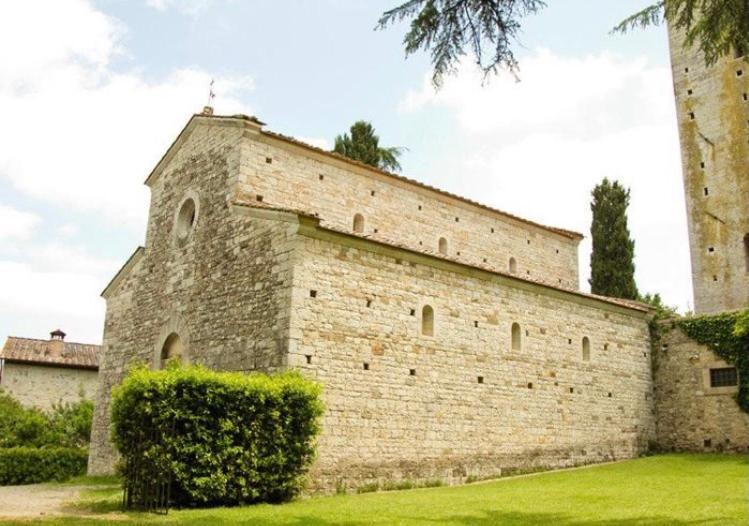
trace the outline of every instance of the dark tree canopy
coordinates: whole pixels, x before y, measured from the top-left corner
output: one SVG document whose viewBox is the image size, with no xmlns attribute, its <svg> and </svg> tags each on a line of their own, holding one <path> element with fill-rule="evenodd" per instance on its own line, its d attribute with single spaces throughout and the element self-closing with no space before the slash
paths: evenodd
<svg viewBox="0 0 749 526">
<path fill-rule="evenodd" d="M 538 11 L 547 5 L 543 0 L 410 0 L 382 14 L 377 27 L 381 29 L 399 20 L 411 19 L 410 28 L 404 38 L 405 52 L 409 55 L 421 49 L 430 52 L 434 68 L 433 83 L 439 87 L 443 76 L 454 72 L 462 56 L 470 50 L 477 65 L 487 74 L 494 72 L 501 66 L 514 73 L 518 67 L 512 48 L 516 40 L 521 18 Z"/>
<path fill-rule="evenodd" d="M 614 32 L 624 33 L 636 28 L 644 28 L 667 21 L 672 28 L 685 32 L 685 46 L 690 47 L 696 45 L 702 52 L 708 65 L 716 62 L 720 57 L 734 53 L 741 57 L 749 48 L 749 0 L 660 0 L 628 18 L 614 28 Z"/>
<path fill-rule="evenodd" d="M 402 153 L 403 149 L 398 147 L 379 147 L 379 139 L 371 124 L 365 121 L 357 121 L 350 127 L 350 133 L 345 133 L 336 137 L 334 151 L 345 156 L 383 170 L 392 171 L 400 171 L 401 167 L 397 159 Z"/>
<path fill-rule="evenodd" d="M 410 0 L 383 13 L 376 28 L 382 29 L 400 20 L 410 20 L 410 26 L 404 37 L 406 56 L 423 49 L 431 54 L 434 86 L 439 86 L 445 74 L 454 73 L 463 55 L 469 54 L 486 75 L 504 67 L 515 75 L 518 63 L 513 51 L 523 18 L 542 10 L 546 5 L 545 0 Z M 703 52 L 707 63 L 712 65 L 719 57 L 735 52 L 742 54 L 749 49 L 749 0 L 660 0 L 623 21 L 613 31 L 623 33 L 635 28 L 656 25 L 667 19 L 674 28 L 686 32 L 686 46 L 696 45 Z"/>
<path fill-rule="evenodd" d="M 634 243 L 628 230 L 627 211 L 630 200 L 630 192 L 616 181 L 612 182 L 605 178 L 592 192 L 593 200 L 591 204 L 593 215 L 591 228 L 592 244 L 590 285 L 592 293 L 607 296 L 636 300 L 639 296 L 634 277 Z"/>
</svg>

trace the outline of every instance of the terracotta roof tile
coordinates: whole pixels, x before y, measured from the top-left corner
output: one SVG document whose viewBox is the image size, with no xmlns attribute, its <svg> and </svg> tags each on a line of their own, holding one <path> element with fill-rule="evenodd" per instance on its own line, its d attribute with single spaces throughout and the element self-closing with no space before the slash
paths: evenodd
<svg viewBox="0 0 749 526">
<path fill-rule="evenodd" d="M 99 357 L 102 347 L 98 345 L 69 342 L 62 342 L 62 352 L 55 352 L 55 341 L 15 337 L 11 336 L 6 341 L 4 346 L 0 352 L 0 358 L 10 362 L 34 363 L 67 367 L 93 369 L 99 369 Z"/>
</svg>

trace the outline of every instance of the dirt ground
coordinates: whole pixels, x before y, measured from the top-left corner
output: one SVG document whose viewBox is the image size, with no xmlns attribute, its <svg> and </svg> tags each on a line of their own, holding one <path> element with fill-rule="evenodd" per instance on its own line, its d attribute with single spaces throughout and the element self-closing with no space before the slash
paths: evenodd
<svg viewBox="0 0 749 526">
<path fill-rule="evenodd" d="M 37 518 L 65 514 L 64 505 L 79 498 L 80 492 L 86 488 L 82 486 L 27 485 L 21 486 L 0 486 L 0 519 L 19 518 Z"/>
</svg>

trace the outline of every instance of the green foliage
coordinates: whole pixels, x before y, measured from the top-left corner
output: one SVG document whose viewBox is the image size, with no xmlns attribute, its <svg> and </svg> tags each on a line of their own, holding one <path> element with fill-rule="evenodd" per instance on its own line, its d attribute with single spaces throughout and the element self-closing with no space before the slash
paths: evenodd
<svg viewBox="0 0 749 526">
<path fill-rule="evenodd" d="M 737 368 L 739 375 L 739 388 L 736 399 L 739 405 L 743 411 L 749 413 L 749 331 L 747 327 L 749 323 L 749 309 L 748 311 L 723 313 L 716 315 L 712 315 L 681 319 L 677 321 L 678 326 L 692 339 L 708 347 L 720 357 Z"/>
<path fill-rule="evenodd" d="M 50 481 L 62 481 L 74 476 L 83 475 L 86 469 L 88 456 L 87 450 L 80 448 L 73 448 L 51 447 L 46 448 L 26 447 L 13 447 L 11 448 L 0 448 L 0 486 L 9 485 L 29 484 Z"/>
<path fill-rule="evenodd" d="M 628 230 L 627 211 L 630 200 L 630 191 L 615 181 L 611 183 L 606 177 L 592 192 L 593 200 L 590 206 L 593 214 L 591 229 L 592 243 L 590 286 L 592 293 L 607 296 L 636 300 L 639 296 L 634 277 L 634 243 Z"/>
<path fill-rule="evenodd" d="M 663 301 L 659 293 L 652 294 L 647 292 L 645 295 L 641 295 L 637 300 L 647 304 L 655 309 L 657 318 L 662 319 L 673 317 L 677 315 L 678 311 L 677 307 L 666 305 Z"/>
<path fill-rule="evenodd" d="M 86 447 L 89 441 L 93 411 L 93 405 L 90 401 L 82 400 L 76 403 L 57 404 L 50 413 L 45 413 L 38 409 L 25 407 L 8 394 L 0 391 L 0 448 L 27 447 Z"/>
<path fill-rule="evenodd" d="M 512 47 L 516 41 L 521 19 L 542 9 L 546 4 L 541 0 L 410 0 L 382 14 L 377 26 L 380 30 L 400 20 L 411 19 L 410 28 L 403 39 L 407 56 L 421 49 L 430 52 L 434 70 L 432 79 L 434 86 L 440 86 L 444 75 L 454 73 L 462 57 L 470 50 L 476 63 L 486 75 L 503 67 L 514 73 L 518 66 Z"/>
<path fill-rule="evenodd" d="M 666 19 L 673 29 L 685 32 L 685 47 L 691 47 L 696 45 L 703 54 L 707 65 L 714 64 L 720 57 L 734 53 L 742 56 L 749 48 L 749 3 L 745 0 L 661 0 L 626 19 L 614 28 L 612 32 L 625 33 L 636 28 L 644 28 L 660 24 Z"/>
<path fill-rule="evenodd" d="M 370 123 L 363 121 L 357 121 L 350 127 L 350 134 L 338 135 L 335 139 L 334 151 L 347 157 L 375 167 L 379 169 L 391 171 L 400 171 L 401 167 L 398 160 L 404 149 L 396 147 L 379 147 L 379 139 Z"/>
<path fill-rule="evenodd" d="M 260 374 L 221 373 L 194 366 L 183 368 L 171 366 L 168 370 L 151 371 L 141 367 L 130 372 L 122 384 L 113 391 L 112 402 L 113 441 L 128 465 L 152 465 L 172 474 L 172 502 L 179 505 L 230 505 L 263 501 L 276 502 L 288 499 L 301 489 L 304 474 L 314 457 L 314 446 L 322 410 L 319 385 L 292 372 L 268 376 Z"/>
</svg>

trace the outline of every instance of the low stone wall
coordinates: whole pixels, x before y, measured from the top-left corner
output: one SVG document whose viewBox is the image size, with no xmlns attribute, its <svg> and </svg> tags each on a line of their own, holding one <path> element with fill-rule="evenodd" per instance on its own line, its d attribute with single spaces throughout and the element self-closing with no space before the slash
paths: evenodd
<svg viewBox="0 0 749 526">
<path fill-rule="evenodd" d="M 654 357 L 654 373 L 657 431 L 657 442 L 660 449 L 678 451 L 749 451 L 749 416 L 741 410 L 735 400 L 736 387 L 710 388 L 710 368 L 731 367 L 708 348 L 691 339 L 669 321 L 662 324 L 663 335 Z"/>
<path fill-rule="evenodd" d="M 1 386 L 0 387 L 24 405 L 45 410 L 51 409 L 56 402 L 76 402 L 83 398 L 92 400 L 96 392 L 98 371 L 92 370 L 46 366 L 9 362 L 5 362 Z"/>
</svg>

